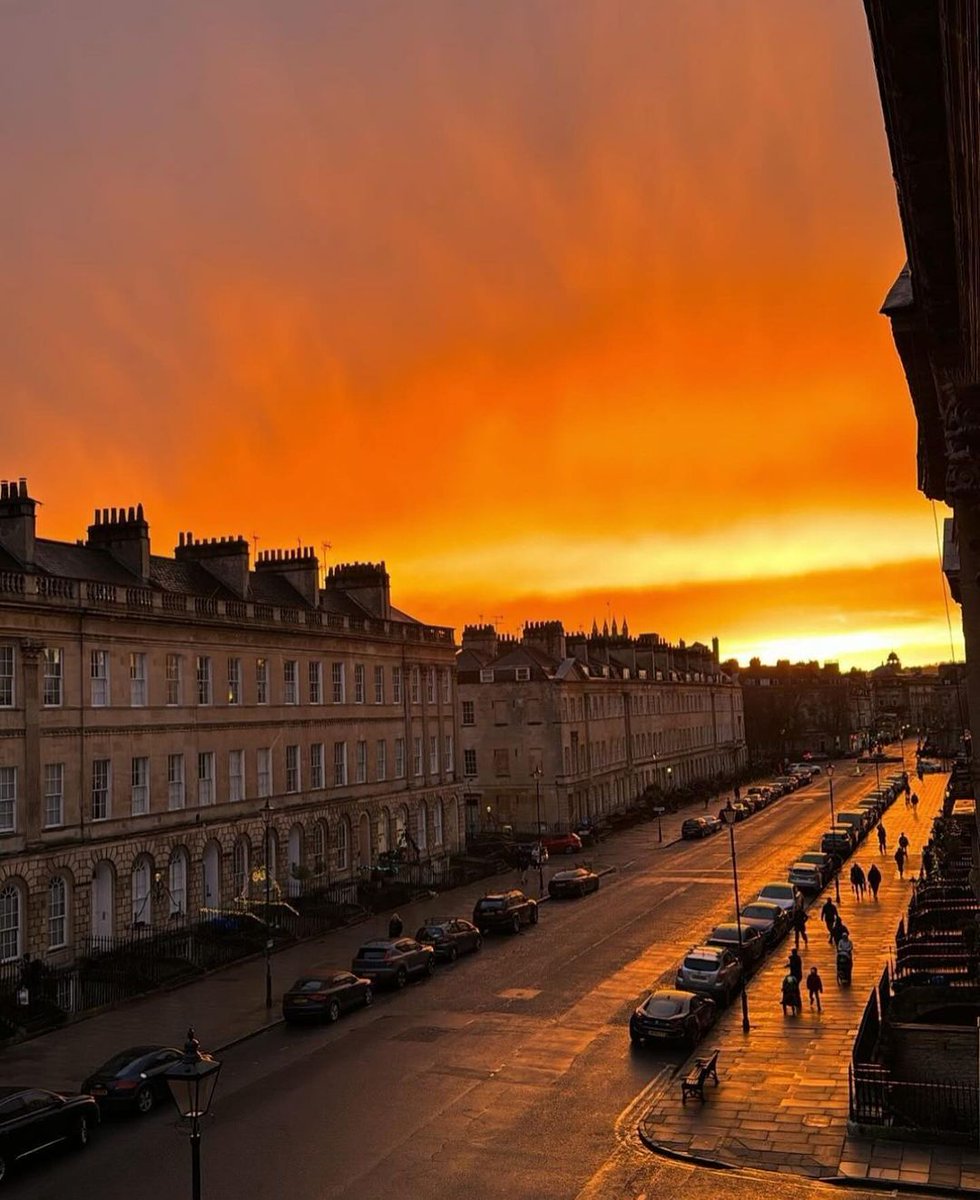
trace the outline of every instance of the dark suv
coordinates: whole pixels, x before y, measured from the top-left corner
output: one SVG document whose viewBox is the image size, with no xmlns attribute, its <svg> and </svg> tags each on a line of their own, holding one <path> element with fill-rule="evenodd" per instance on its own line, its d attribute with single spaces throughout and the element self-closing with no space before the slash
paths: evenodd
<svg viewBox="0 0 980 1200">
<path fill-rule="evenodd" d="M 482 934 L 497 930 L 507 930 L 518 934 L 522 925 L 535 925 L 538 920 L 538 903 L 517 889 L 499 893 L 490 893 L 478 900 L 474 908 L 473 921 Z"/>
<path fill-rule="evenodd" d="M 429 976 L 434 972 L 435 954 L 432 945 L 424 945 L 414 939 L 404 937 L 395 939 L 379 939 L 367 942 L 359 949 L 353 960 L 351 969 L 356 976 L 367 979 L 376 984 L 385 984 L 400 988 L 405 986 L 410 976 L 420 975 Z"/>
</svg>

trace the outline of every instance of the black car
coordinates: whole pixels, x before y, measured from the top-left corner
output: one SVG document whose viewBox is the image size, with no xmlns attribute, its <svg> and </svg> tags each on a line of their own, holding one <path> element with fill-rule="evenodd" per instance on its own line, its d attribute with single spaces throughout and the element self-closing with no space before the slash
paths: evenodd
<svg viewBox="0 0 980 1200">
<path fill-rule="evenodd" d="M 418 942 L 432 946 L 437 960 L 454 962 L 459 954 L 478 951 L 482 946 L 482 935 L 475 925 L 465 919 L 454 918 L 446 920 L 427 920 L 425 925 L 418 930 L 415 936 Z"/>
<path fill-rule="evenodd" d="M 182 1052 L 176 1048 L 159 1046 L 137 1046 L 119 1052 L 89 1075 L 82 1084 L 81 1091 L 90 1094 L 105 1108 L 126 1109 L 144 1115 L 150 1112 L 159 1101 L 168 1099 L 168 1090 L 165 1075 L 167 1069 L 182 1058 Z"/>
<path fill-rule="evenodd" d="M 704 817 L 687 818 L 681 825 L 681 837 L 686 840 L 691 840 L 703 838 L 709 836 L 716 831 L 717 825 L 709 823 L 708 819 Z"/>
<path fill-rule="evenodd" d="M 766 941 L 767 945 L 772 946 L 783 936 L 790 926 L 790 913 L 778 905 L 758 900 L 745 905 L 740 913 L 743 929 L 748 925 L 757 929 Z"/>
<path fill-rule="evenodd" d="M 730 950 L 740 959 L 747 974 L 751 972 L 764 956 L 766 947 L 766 937 L 753 925 L 743 924 L 741 928 L 741 941 L 739 941 L 739 930 L 736 922 L 717 925 L 705 941 L 708 946 L 723 947 Z"/>
<path fill-rule="evenodd" d="M 648 1041 L 684 1042 L 691 1046 L 695 1045 L 716 1020 L 719 1012 L 717 1005 L 710 998 L 678 990 L 659 990 L 651 994 L 632 1014 L 629 1027 L 630 1039 L 633 1044 L 642 1044 Z"/>
<path fill-rule="evenodd" d="M 409 977 L 414 975 L 429 976 L 434 972 L 435 956 L 432 946 L 424 945 L 412 938 L 401 937 L 369 941 L 360 948 L 353 960 L 351 970 L 354 975 L 366 978 L 373 983 L 389 984 L 401 989 L 407 984 Z"/>
<path fill-rule="evenodd" d="M 473 921 L 481 933 L 503 930 L 519 933 L 522 925 L 535 925 L 538 920 L 538 907 L 536 902 L 517 889 L 505 892 L 489 893 L 477 901 L 474 908 Z"/>
<path fill-rule="evenodd" d="M 596 892 L 600 885 L 600 878 L 596 872 L 584 867 L 579 867 L 555 872 L 551 877 L 548 884 L 548 893 L 551 898 L 582 897 L 591 892 Z"/>
<path fill-rule="evenodd" d="M 282 1003 L 283 1018 L 288 1024 L 314 1020 L 336 1022 L 343 1012 L 373 1004 L 373 992 L 370 980 L 340 969 L 308 972 L 294 982 L 288 991 L 284 993 Z"/>
<path fill-rule="evenodd" d="M 87 1146 L 92 1132 L 99 1124 L 99 1108 L 92 1096 L 55 1093 L 43 1090 L 3 1086 L 0 1090 L 0 1183 L 6 1181 L 15 1163 L 39 1150 L 62 1143 L 70 1143 L 80 1148 Z"/>
</svg>

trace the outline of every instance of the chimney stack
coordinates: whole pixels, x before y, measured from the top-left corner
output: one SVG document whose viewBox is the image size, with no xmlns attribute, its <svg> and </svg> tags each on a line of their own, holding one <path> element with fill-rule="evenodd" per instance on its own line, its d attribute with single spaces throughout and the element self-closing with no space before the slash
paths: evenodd
<svg viewBox="0 0 980 1200">
<path fill-rule="evenodd" d="M 384 561 L 377 563 L 356 563 L 336 565 L 329 570 L 326 582 L 326 589 L 340 591 L 350 596 L 371 616 L 381 620 L 389 620 L 391 611 L 390 596 L 390 579 Z"/>
<path fill-rule="evenodd" d="M 0 480 L 0 546 L 24 567 L 32 567 L 34 562 L 36 516 L 36 501 L 29 496 L 26 479 L 22 477 L 17 480 Z"/>
<path fill-rule="evenodd" d="M 149 528 L 144 516 L 142 504 L 135 506 L 95 510 L 93 523 L 88 528 L 87 547 L 103 550 L 144 583 L 150 579 L 149 561 L 150 557 Z"/>
<path fill-rule="evenodd" d="M 255 565 L 256 572 L 275 574 L 287 581 L 299 594 L 307 605 L 312 608 L 318 607 L 320 590 L 319 561 L 311 546 L 286 550 L 278 549 L 260 552 Z"/>
<path fill-rule="evenodd" d="M 175 560 L 183 562 L 192 561 L 197 563 L 238 598 L 244 600 L 249 596 L 249 542 L 241 535 L 195 540 L 193 532 L 180 532 L 178 544 L 174 551 Z"/>
</svg>

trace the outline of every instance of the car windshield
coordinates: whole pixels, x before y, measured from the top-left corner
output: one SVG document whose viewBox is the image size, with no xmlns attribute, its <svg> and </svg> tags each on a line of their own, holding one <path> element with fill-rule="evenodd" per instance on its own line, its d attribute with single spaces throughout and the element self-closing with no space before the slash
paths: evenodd
<svg viewBox="0 0 980 1200">
<path fill-rule="evenodd" d="M 665 1019 L 681 1014 L 684 1010 L 684 1002 L 670 997 L 654 997 L 649 998 L 644 1006 L 644 1010 L 647 1015 L 654 1018 Z"/>
<path fill-rule="evenodd" d="M 771 884 L 764 887 L 760 893 L 761 896 L 781 898 L 784 899 L 793 899 L 793 889 L 791 885 L 787 884 Z"/>
<path fill-rule="evenodd" d="M 719 942 L 738 942 L 738 929 L 734 926 L 723 926 L 715 928 L 712 932 L 711 937 L 712 941 Z M 743 930 L 743 937 L 747 936 L 747 932 Z"/>
<path fill-rule="evenodd" d="M 482 909 L 500 909 L 505 907 L 506 903 L 505 899 L 484 899 L 479 902 L 478 907 Z"/>
<path fill-rule="evenodd" d="M 363 959 L 383 959 L 388 951 L 385 947 L 378 947 L 364 946 L 358 953 L 357 957 Z"/>
<path fill-rule="evenodd" d="M 434 940 L 441 939 L 444 935 L 444 930 L 438 926 L 429 926 L 422 929 L 419 934 L 419 938 L 426 938 Z"/>
<path fill-rule="evenodd" d="M 747 918 L 754 918 L 770 920 L 774 920 L 774 915 L 772 907 L 764 904 L 753 904 L 746 906 L 743 910 L 742 915 Z"/>
<path fill-rule="evenodd" d="M 305 978 L 296 981 L 289 990 L 295 992 L 310 993 L 324 990 L 329 984 L 321 979 Z"/>
<path fill-rule="evenodd" d="M 826 857 L 823 853 L 808 853 L 801 857 L 801 862 L 815 864 L 824 864 Z"/>
<path fill-rule="evenodd" d="M 687 955 L 684 960 L 684 967 L 689 970 L 702 972 L 707 971 L 713 972 L 717 970 L 719 966 L 719 962 L 718 958 L 714 956 L 696 955 Z"/>
<path fill-rule="evenodd" d="M 159 1047 L 144 1046 L 122 1051 L 111 1058 L 99 1068 L 99 1073 L 116 1073 L 131 1065 L 134 1061 L 154 1052 Z"/>
</svg>

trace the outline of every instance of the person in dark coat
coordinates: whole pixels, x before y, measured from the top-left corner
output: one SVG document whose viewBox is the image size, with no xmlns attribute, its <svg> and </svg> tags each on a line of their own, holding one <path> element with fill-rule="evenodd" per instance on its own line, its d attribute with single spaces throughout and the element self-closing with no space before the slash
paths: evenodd
<svg viewBox="0 0 980 1200">
<path fill-rule="evenodd" d="M 806 980 L 806 985 L 809 996 L 810 1003 L 810 1007 L 813 1008 L 815 1003 L 818 1014 L 822 1011 L 821 998 L 821 994 L 823 990 L 823 984 L 817 966 L 813 964 Z"/>
<path fill-rule="evenodd" d="M 894 857 L 899 873 L 900 879 L 904 879 L 904 872 L 907 854 L 903 847 L 899 845 L 895 852 Z"/>
<path fill-rule="evenodd" d="M 796 948 L 790 953 L 787 965 L 789 972 L 800 982 L 802 982 L 803 976 L 803 967 L 802 960 Z"/>
<path fill-rule="evenodd" d="M 877 830 L 877 834 L 879 849 L 879 853 L 885 853 L 887 846 L 887 835 L 885 827 L 883 823 L 879 823 Z"/>
<path fill-rule="evenodd" d="M 835 947 L 838 947 L 841 940 L 848 935 L 848 930 L 838 915 L 837 919 L 832 932 L 831 939 Z"/>
<path fill-rule="evenodd" d="M 395 939 L 401 936 L 403 932 L 403 924 L 401 919 L 397 912 L 390 917 L 388 929 L 389 938 Z"/>
<path fill-rule="evenodd" d="M 877 901 L 879 887 L 881 883 L 882 877 L 881 873 L 876 864 L 873 863 L 869 869 L 867 877 L 867 882 L 874 900 Z"/>
<path fill-rule="evenodd" d="M 839 916 L 838 910 L 832 898 L 828 896 L 821 910 L 821 917 L 827 927 L 829 944 L 833 939 L 832 935 L 834 926 Z"/>
<path fill-rule="evenodd" d="M 788 973 L 782 982 L 781 997 L 783 1012 L 785 1017 L 787 1008 L 791 1009 L 793 1015 L 799 1015 L 802 1008 L 802 1000 L 800 988 L 800 982 L 793 973 Z"/>
<path fill-rule="evenodd" d="M 866 878 L 863 870 L 858 863 L 854 863 L 851 868 L 850 873 L 850 881 L 854 892 L 855 898 L 859 901 L 863 901 L 866 888 Z"/>
<path fill-rule="evenodd" d="M 804 908 L 798 906 L 793 910 L 792 921 L 792 925 L 795 937 L 795 949 L 799 948 L 800 939 L 802 938 L 805 947 L 808 945 L 808 936 L 806 930 L 806 925 L 808 920 L 808 916 Z"/>
</svg>

